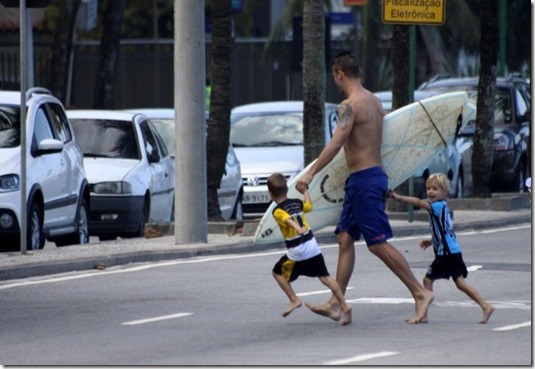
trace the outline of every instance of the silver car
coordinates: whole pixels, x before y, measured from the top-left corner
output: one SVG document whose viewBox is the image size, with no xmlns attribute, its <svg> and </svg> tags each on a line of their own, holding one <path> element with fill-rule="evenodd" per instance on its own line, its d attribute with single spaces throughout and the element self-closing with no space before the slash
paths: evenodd
<svg viewBox="0 0 535 369">
<path fill-rule="evenodd" d="M 231 145 L 229 145 L 225 169 L 218 192 L 218 199 L 222 217 L 226 220 L 234 219 L 239 221 L 243 220 L 242 198 L 243 194 L 243 188 L 241 178 L 241 167 L 238 158 Z M 138 109 L 128 110 L 131 112 L 141 113 L 149 117 L 162 137 L 172 157 L 175 157 L 175 110 L 170 108 L 148 108 L 146 109 Z"/>
<path fill-rule="evenodd" d="M 267 179 L 273 172 L 282 172 L 289 181 L 304 169 L 303 120 L 303 101 L 278 101 L 249 104 L 235 107 L 231 113 L 231 124 L 230 141 L 234 148 L 242 167 L 242 174 L 244 187 L 243 206 L 245 213 L 264 213 L 269 206 L 271 201 L 267 188 Z M 330 103 L 325 103 L 325 120 L 324 124 L 325 144 L 331 140 L 338 121 L 338 105 Z"/>
</svg>

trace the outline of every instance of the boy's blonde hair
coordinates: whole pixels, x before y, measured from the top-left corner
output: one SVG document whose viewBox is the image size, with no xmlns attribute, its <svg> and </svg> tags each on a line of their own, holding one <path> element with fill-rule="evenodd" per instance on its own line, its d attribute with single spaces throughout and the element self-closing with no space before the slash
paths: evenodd
<svg viewBox="0 0 535 369">
<path fill-rule="evenodd" d="M 442 173 L 435 173 L 430 175 L 428 179 L 426 181 L 426 186 L 428 187 L 434 184 L 441 188 L 446 195 L 449 194 L 450 182 L 446 174 Z"/>
</svg>

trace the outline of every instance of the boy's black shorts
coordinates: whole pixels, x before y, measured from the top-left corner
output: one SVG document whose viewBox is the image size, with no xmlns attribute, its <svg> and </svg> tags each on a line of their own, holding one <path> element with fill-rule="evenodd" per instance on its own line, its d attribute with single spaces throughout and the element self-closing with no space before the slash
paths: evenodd
<svg viewBox="0 0 535 369">
<path fill-rule="evenodd" d="M 468 272 L 461 253 L 456 253 L 449 255 L 436 257 L 428 269 L 426 276 L 427 277 L 432 280 L 441 279 L 449 279 L 451 276 L 454 280 L 461 276 L 465 277 L 466 279 Z"/>
<path fill-rule="evenodd" d="M 285 255 L 276 263 L 273 269 L 273 273 L 284 276 L 289 282 L 296 280 L 301 275 L 312 277 L 316 277 L 329 276 L 322 253 L 312 257 L 312 258 L 300 261 L 295 261 L 290 259 Z"/>
</svg>

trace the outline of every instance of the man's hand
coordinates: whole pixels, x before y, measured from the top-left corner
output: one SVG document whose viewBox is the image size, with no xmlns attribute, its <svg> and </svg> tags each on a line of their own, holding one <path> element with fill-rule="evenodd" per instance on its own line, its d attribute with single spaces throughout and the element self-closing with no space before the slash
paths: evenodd
<svg viewBox="0 0 535 369">
<path fill-rule="evenodd" d="M 296 183 L 296 188 L 300 193 L 304 193 L 308 188 L 308 186 L 310 183 L 313 177 L 313 176 L 308 173 L 307 173 L 301 177 Z"/>
</svg>

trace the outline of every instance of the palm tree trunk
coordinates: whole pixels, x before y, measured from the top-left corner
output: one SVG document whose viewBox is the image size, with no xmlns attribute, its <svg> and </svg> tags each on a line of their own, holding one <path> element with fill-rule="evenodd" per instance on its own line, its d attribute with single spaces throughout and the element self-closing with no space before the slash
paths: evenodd
<svg viewBox="0 0 535 369">
<path fill-rule="evenodd" d="M 491 197 L 489 185 L 490 174 L 493 160 L 493 147 L 494 119 L 496 84 L 497 49 L 498 29 L 497 19 L 498 17 L 498 0 L 481 0 L 481 36 L 480 61 L 481 65 L 478 91 L 476 125 L 473 141 L 472 166 L 472 170 L 474 194 L 477 197 Z"/>
<path fill-rule="evenodd" d="M 231 101 L 232 53 L 232 5 L 231 0 L 210 1 L 210 7 L 212 22 L 211 62 L 210 75 L 211 86 L 210 111 L 207 130 L 207 180 L 208 220 L 222 220 L 217 191 L 220 186 L 221 180 L 224 173 L 229 142 Z"/>
<path fill-rule="evenodd" d="M 324 41 L 325 33 L 325 21 L 322 0 L 305 0 L 303 3 L 303 98 L 304 106 L 303 127 L 304 145 L 305 149 L 304 158 L 305 166 L 318 157 L 324 146 L 325 139 L 324 122 L 325 111 L 324 110 L 326 77 L 325 54 L 325 45 Z"/>
</svg>

